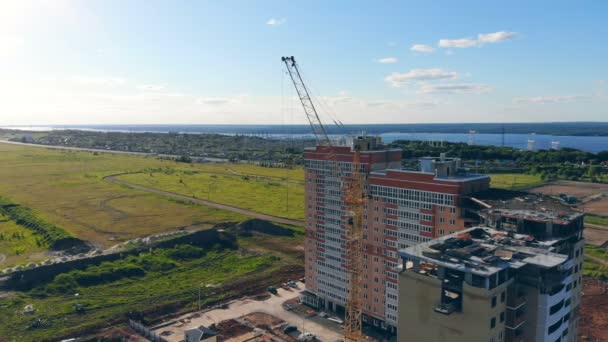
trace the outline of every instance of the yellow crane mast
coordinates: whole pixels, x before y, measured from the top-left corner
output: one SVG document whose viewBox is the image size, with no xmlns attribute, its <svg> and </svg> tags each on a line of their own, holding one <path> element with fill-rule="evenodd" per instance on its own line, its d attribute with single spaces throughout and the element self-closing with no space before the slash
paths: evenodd
<svg viewBox="0 0 608 342">
<path fill-rule="evenodd" d="M 351 170 L 344 170 L 339 166 L 335 154 L 330 158 L 336 165 L 337 174 L 344 183 L 343 190 L 347 215 L 346 239 L 347 243 L 347 256 L 346 261 L 348 280 L 344 332 L 345 340 L 351 342 L 363 341 L 362 324 L 362 271 L 363 257 L 362 224 L 366 197 L 364 185 L 365 177 L 361 162 L 361 154 L 356 144 Z M 329 138 L 326 130 L 322 123 L 293 56 L 289 57 L 282 57 L 282 61 L 285 65 L 298 95 L 313 133 L 319 146 L 331 146 L 332 142 Z"/>
</svg>

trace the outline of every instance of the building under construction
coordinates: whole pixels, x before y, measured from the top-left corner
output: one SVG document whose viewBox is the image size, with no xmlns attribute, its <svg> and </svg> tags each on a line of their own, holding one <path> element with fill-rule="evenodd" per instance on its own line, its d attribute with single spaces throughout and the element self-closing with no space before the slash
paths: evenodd
<svg viewBox="0 0 608 342">
<path fill-rule="evenodd" d="M 362 277 L 360 281 L 362 304 L 363 322 L 395 332 L 398 322 L 398 268 L 400 264 L 398 250 L 470 227 L 477 222 L 465 216 L 461 204 L 468 195 L 488 189 L 490 180 L 486 175 L 472 174 L 461 168 L 459 159 L 442 157 L 421 159 L 419 169 L 411 170 L 401 168 L 401 149 L 385 149 L 377 137 L 357 137 L 351 146 L 317 146 L 304 151 L 306 188 L 306 288 L 302 300 L 309 305 L 329 311 L 344 312 L 349 288 L 347 262 L 348 246 L 347 235 L 349 214 L 346 202 L 345 178 L 350 176 L 356 151 L 360 153 L 359 172 L 363 174 L 366 199 L 362 222 Z"/>
<path fill-rule="evenodd" d="M 436 341 L 576 341 L 577 336 L 582 280 L 583 254 L 583 214 L 549 197 L 526 194 L 509 198 L 474 199 L 481 207 L 478 212 L 485 227 L 471 229 L 400 251 L 405 267 L 400 274 L 400 292 L 399 341 Z"/>
</svg>

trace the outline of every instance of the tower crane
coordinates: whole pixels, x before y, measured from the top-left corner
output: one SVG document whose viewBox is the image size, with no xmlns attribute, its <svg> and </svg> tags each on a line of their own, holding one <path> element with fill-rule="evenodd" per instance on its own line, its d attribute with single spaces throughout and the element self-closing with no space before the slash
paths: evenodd
<svg viewBox="0 0 608 342">
<path fill-rule="evenodd" d="M 350 172 L 345 172 L 340 167 L 336 167 L 338 177 L 346 182 L 343 187 L 345 205 L 347 213 L 347 225 L 346 230 L 347 252 L 346 265 L 348 277 L 348 289 L 345 314 L 344 333 L 345 340 L 351 342 L 358 342 L 363 340 L 362 325 L 362 275 L 363 253 L 362 227 L 366 196 L 364 189 L 364 171 L 361 167 L 361 161 L 360 148 L 355 143 L 353 162 Z M 282 57 L 282 61 L 285 65 L 298 95 L 318 146 L 333 146 L 326 130 L 317 112 L 309 92 L 302 78 L 295 57 Z M 337 163 L 336 156 L 332 155 L 330 159 Z"/>
</svg>

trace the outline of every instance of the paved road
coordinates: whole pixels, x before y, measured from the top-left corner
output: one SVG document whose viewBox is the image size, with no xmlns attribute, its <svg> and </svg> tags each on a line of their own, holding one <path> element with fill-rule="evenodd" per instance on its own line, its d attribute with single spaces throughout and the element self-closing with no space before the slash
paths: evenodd
<svg viewBox="0 0 608 342">
<path fill-rule="evenodd" d="M 189 201 L 194 203 L 228 211 L 272 222 L 300 226 L 304 226 L 304 222 L 302 221 L 283 218 L 265 214 L 224 204 L 214 202 L 200 199 L 175 193 L 158 189 L 126 182 L 115 177 L 120 175 L 111 175 L 104 178 L 104 180 L 117 184 L 123 185 L 133 189 L 140 190 L 157 194 L 176 199 Z"/>
<path fill-rule="evenodd" d="M 250 299 L 240 300 L 230 303 L 227 309 L 215 309 L 201 313 L 200 317 L 195 318 L 191 318 L 194 313 L 187 314 L 176 319 L 177 320 L 187 318 L 192 320 L 183 326 L 173 325 L 158 329 L 156 332 L 160 333 L 164 331 L 172 331 L 173 334 L 165 338 L 170 342 L 177 342 L 183 340 L 184 330 L 202 325 L 207 326 L 229 319 L 236 318 L 255 312 L 260 312 L 269 314 L 279 318 L 303 330 L 314 333 L 321 341 L 335 341 L 343 338 L 341 331 L 336 323 L 334 329 L 316 322 L 314 320 L 304 319 L 300 316 L 283 308 L 282 303 L 298 296 L 300 291 L 296 290 L 287 291 L 283 289 L 279 288 L 278 295 L 272 295 L 269 299 L 262 301 L 258 301 Z"/>
</svg>

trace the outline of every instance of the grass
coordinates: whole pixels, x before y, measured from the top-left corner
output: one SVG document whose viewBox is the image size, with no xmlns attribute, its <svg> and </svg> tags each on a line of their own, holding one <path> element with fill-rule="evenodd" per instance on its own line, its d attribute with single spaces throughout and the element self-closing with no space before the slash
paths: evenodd
<svg viewBox="0 0 608 342">
<path fill-rule="evenodd" d="M 182 166 L 172 161 L 164 161 L 153 158 L 113 154 L 51 150 L 43 148 L 9 145 L 0 143 L 0 196 L 8 198 L 12 201 L 35 211 L 42 220 L 63 228 L 76 237 L 85 240 L 90 241 L 101 247 L 106 247 L 115 244 L 114 240 L 125 240 L 190 226 L 208 227 L 216 223 L 241 220 L 245 218 L 229 212 L 201 206 L 188 205 L 168 200 L 161 196 L 130 189 L 104 181 L 102 176 L 116 173 L 137 171 L 152 168 L 167 168 Z"/>
<path fill-rule="evenodd" d="M 520 190 L 532 187 L 539 186 L 545 183 L 540 177 L 540 175 L 520 174 L 491 174 L 491 187 L 496 188 L 510 190 Z"/>
<path fill-rule="evenodd" d="M 0 316 L 4 318 L 0 328 L 0 336 L 10 337 L 7 341 L 28 341 L 53 340 L 60 336 L 64 337 L 92 327 L 103 325 L 117 319 L 124 321 L 126 312 L 137 312 L 169 305 L 175 305 L 171 312 L 196 309 L 199 286 L 202 292 L 202 305 L 233 296 L 242 290 L 243 286 L 230 286 L 234 282 L 257 282 L 270 279 L 273 275 L 284 263 L 276 257 L 267 253 L 261 255 L 232 250 L 212 250 L 201 256 L 190 258 L 177 258 L 171 254 L 171 249 L 161 249 L 116 261 L 103 263 L 99 266 L 90 267 L 83 271 L 73 271 L 59 275 L 51 282 L 27 292 L 18 292 L 13 298 L 0 298 Z M 113 279 L 91 285 L 80 279 L 89 279 L 84 276 L 99 275 L 109 271 L 114 275 Z M 23 314 L 22 309 L 29 304 L 33 304 L 36 310 L 34 314 Z M 84 308 L 83 314 L 77 311 L 77 304 Z M 41 322 L 39 327 L 31 326 L 36 322 Z M 170 267 L 151 267 L 164 264 Z M 217 289 L 206 285 L 220 286 Z"/>
<path fill-rule="evenodd" d="M 596 216 L 587 214 L 586 216 L 585 214 L 585 223 L 608 227 L 608 218 L 604 217 Z"/>
<path fill-rule="evenodd" d="M 4 215 L 0 214 L 0 252 L 5 258 L 4 262 L 0 268 L 4 268 L 4 266 L 10 266 L 20 264 L 26 264 L 32 262 L 37 262 L 44 259 L 44 252 L 47 246 L 42 239 L 37 236 L 31 231 L 17 224 Z"/>
<path fill-rule="evenodd" d="M 124 181 L 215 202 L 264 213 L 275 216 L 302 220 L 304 216 L 304 187 L 299 184 L 279 179 L 254 176 L 244 176 L 229 174 L 204 173 L 195 171 L 167 171 L 163 172 L 153 172 L 123 175 L 118 178 Z"/>
<path fill-rule="evenodd" d="M 584 275 L 604 279 L 608 279 L 608 265 L 603 265 L 595 260 L 589 257 L 590 256 L 602 260 L 606 263 L 608 263 L 608 249 L 590 245 L 585 245 L 585 258 L 583 268 Z"/>
</svg>

